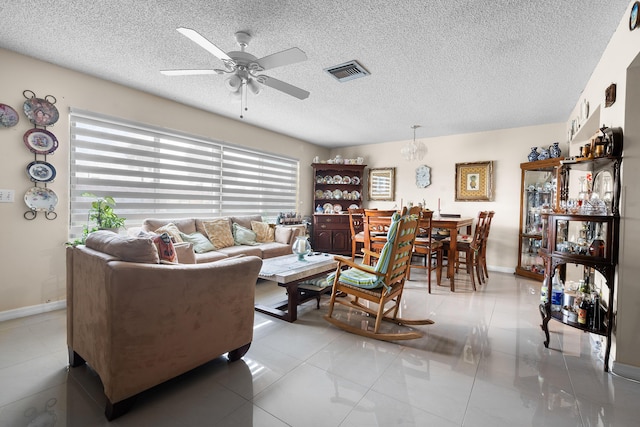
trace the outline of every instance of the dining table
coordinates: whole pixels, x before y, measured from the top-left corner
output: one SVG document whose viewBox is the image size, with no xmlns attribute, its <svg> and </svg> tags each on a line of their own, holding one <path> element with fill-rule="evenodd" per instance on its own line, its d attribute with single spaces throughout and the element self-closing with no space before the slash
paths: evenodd
<svg viewBox="0 0 640 427">
<path fill-rule="evenodd" d="M 450 287 L 451 291 L 455 291 L 455 261 L 457 254 L 457 241 L 458 231 L 464 227 L 466 235 L 471 235 L 474 218 L 472 217 L 451 217 L 441 216 L 437 217 L 434 215 L 431 222 L 433 228 L 444 229 L 449 230 L 450 241 L 447 266 L 447 274 L 450 280 Z"/>
<path fill-rule="evenodd" d="M 386 232 L 379 229 L 381 223 L 391 224 L 391 217 L 365 217 L 364 222 L 365 245 L 364 246 L 365 251 L 364 264 L 370 264 L 370 251 L 379 252 L 386 241 Z M 434 216 L 431 222 L 432 229 L 445 229 L 449 231 L 450 242 L 457 242 L 459 230 L 464 229 L 462 234 L 471 235 L 474 217 L 449 217 L 444 215 L 438 217 Z M 457 254 L 457 244 L 450 244 L 449 248 L 447 270 L 447 277 L 449 277 L 451 291 L 455 291 L 455 261 Z M 372 225 L 374 228 L 379 228 L 375 231 L 371 230 Z M 373 223 L 378 223 L 377 227 Z"/>
</svg>

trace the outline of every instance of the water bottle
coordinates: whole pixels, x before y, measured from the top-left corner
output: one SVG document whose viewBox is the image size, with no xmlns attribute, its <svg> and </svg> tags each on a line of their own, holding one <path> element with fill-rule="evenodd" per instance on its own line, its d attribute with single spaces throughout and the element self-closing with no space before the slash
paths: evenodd
<svg viewBox="0 0 640 427">
<path fill-rule="evenodd" d="M 564 294 L 564 287 L 562 282 L 560 279 L 558 274 L 554 274 L 552 281 L 551 300 L 551 311 L 561 311 L 563 302 Z"/>
<path fill-rule="evenodd" d="M 540 300 L 541 304 L 546 304 L 548 300 L 548 278 L 545 274 L 541 288 L 540 293 Z"/>
</svg>

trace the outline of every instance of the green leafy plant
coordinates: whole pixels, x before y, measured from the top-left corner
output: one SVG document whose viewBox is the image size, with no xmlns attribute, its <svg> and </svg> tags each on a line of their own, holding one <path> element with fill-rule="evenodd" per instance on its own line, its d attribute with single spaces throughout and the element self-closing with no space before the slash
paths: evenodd
<svg viewBox="0 0 640 427">
<path fill-rule="evenodd" d="M 123 227 L 126 219 L 118 216 L 114 211 L 114 208 L 116 204 L 115 200 L 110 196 L 99 197 L 91 193 L 83 193 L 82 197 L 91 197 L 95 199 L 91 204 L 89 211 L 89 221 L 94 221 L 98 229 L 117 229 Z"/>
<path fill-rule="evenodd" d="M 80 237 L 65 244 L 69 246 L 76 246 L 81 244 L 85 244 L 87 236 L 92 232 L 102 229 L 118 229 L 124 226 L 126 219 L 118 216 L 114 211 L 116 203 L 112 196 L 99 197 L 92 193 L 84 193 L 81 197 L 90 197 L 95 199 L 91 204 L 88 214 L 88 224 L 83 226 L 83 231 Z"/>
</svg>

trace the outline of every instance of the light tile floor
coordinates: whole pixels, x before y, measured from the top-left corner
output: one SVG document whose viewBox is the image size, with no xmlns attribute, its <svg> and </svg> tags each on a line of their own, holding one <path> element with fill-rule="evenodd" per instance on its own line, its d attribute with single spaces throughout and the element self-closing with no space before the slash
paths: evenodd
<svg viewBox="0 0 640 427">
<path fill-rule="evenodd" d="M 551 348 L 545 349 L 538 310 L 540 284 L 508 274 L 492 273 L 489 282 L 476 292 L 470 291 L 468 280 L 461 274 L 455 294 L 444 287 L 436 287 L 431 295 L 426 293 L 426 281 L 409 281 L 402 304 L 404 318 L 431 318 L 435 325 L 416 327 L 426 333 L 422 339 L 395 343 L 366 339 L 335 328 L 321 318 L 328 306 L 326 296 L 319 311 L 311 301 L 300 308 L 299 320 L 292 324 L 256 313 L 253 345 L 243 360 L 230 364 L 223 357 L 140 395 L 132 411 L 110 423 L 103 416 L 104 402 L 99 379 L 89 367 L 67 368 L 65 310 L 0 323 L 0 427 L 8 426 L 394 426 L 636 426 L 640 419 L 640 384 L 604 372 L 590 335 L 551 321 Z M 257 284 L 257 299 L 262 302 L 282 296 L 283 289 L 262 280 Z M 369 319 L 340 307 L 338 315 L 359 325 Z"/>
</svg>

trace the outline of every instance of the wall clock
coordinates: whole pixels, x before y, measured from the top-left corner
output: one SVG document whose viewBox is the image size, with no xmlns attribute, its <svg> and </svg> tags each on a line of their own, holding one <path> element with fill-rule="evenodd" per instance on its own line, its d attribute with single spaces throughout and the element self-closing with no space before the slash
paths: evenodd
<svg viewBox="0 0 640 427">
<path fill-rule="evenodd" d="M 636 1 L 633 5 L 630 12 L 629 27 L 631 31 L 635 30 L 638 26 L 640 23 L 640 15 L 639 11 L 640 7 L 640 2 Z"/>
<path fill-rule="evenodd" d="M 420 165 L 416 170 L 416 184 L 418 188 L 425 188 L 431 184 L 430 179 L 430 167 L 424 165 Z"/>
</svg>

